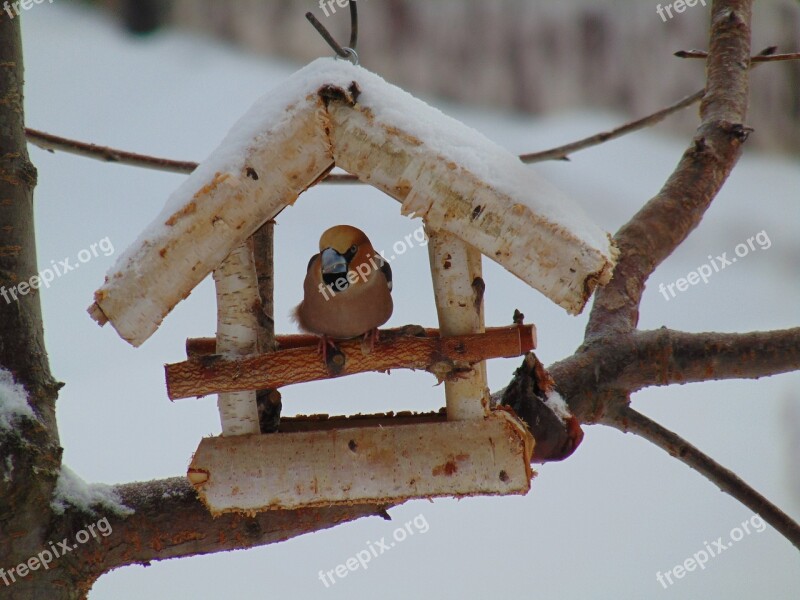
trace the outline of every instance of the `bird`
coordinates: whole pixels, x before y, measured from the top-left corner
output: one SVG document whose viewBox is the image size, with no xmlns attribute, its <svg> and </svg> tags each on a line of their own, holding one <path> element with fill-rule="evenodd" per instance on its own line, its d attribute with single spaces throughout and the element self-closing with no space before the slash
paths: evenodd
<svg viewBox="0 0 800 600">
<path fill-rule="evenodd" d="M 358 228 L 348 225 L 337 225 L 326 230 L 320 237 L 318 253 L 310 258 L 303 286 L 304 298 L 293 312 L 293 317 L 301 330 L 320 336 L 320 353 L 326 363 L 328 347 L 336 348 L 334 340 L 344 340 L 363 336 L 371 352 L 379 338 L 378 328 L 389 320 L 393 312 L 392 289 L 392 273 L 389 263 L 375 250 L 366 234 Z"/>
</svg>

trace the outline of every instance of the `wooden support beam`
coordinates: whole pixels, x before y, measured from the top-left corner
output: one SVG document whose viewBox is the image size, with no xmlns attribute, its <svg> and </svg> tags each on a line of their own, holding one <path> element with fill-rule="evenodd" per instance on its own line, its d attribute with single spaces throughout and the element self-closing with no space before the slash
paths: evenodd
<svg viewBox="0 0 800 600">
<path fill-rule="evenodd" d="M 213 273 L 217 303 L 217 347 L 223 355 L 229 358 L 248 355 L 258 352 L 258 324 L 256 312 L 259 306 L 258 289 L 253 254 L 252 239 L 248 239 L 231 253 Z M 260 433 L 255 388 L 229 393 L 219 393 L 218 404 L 223 436 Z"/>
<path fill-rule="evenodd" d="M 447 336 L 484 332 L 483 294 L 485 286 L 482 277 L 482 260 L 481 253 L 445 230 L 428 233 L 429 240 L 428 247 L 434 293 L 441 335 Z M 445 382 L 445 394 L 448 420 L 482 419 L 488 414 L 490 396 L 487 382 L 486 363 L 481 362 L 472 366 L 472 370 L 455 380 Z"/>
<path fill-rule="evenodd" d="M 288 385 L 372 371 L 386 371 L 403 368 L 427 370 L 442 380 L 458 376 L 459 372 L 467 372 L 472 364 L 492 358 L 520 356 L 535 347 L 535 329 L 533 325 L 516 325 L 509 327 L 490 329 L 486 333 L 448 337 L 384 337 L 368 355 L 363 352 L 360 340 L 347 340 L 339 344 L 341 364 L 323 363 L 316 347 L 304 347 L 267 354 L 232 359 L 216 355 L 195 358 L 184 362 L 165 366 L 168 397 L 175 399 L 218 393 L 282 387 Z"/>
</svg>

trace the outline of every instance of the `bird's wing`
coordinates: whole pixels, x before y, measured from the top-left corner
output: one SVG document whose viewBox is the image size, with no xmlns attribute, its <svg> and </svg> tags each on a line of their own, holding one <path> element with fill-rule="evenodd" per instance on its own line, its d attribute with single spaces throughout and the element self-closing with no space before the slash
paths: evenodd
<svg viewBox="0 0 800 600">
<path fill-rule="evenodd" d="M 386 279 L 389 291 L 392 291 L 393 284 L 392 279 L 392 271 L 390 265 L 383 257 L 379 255 L 380 272 L 382 272 Z"/>
<path fill-rule="evenodd" d="M 309 272 L 314 262 L 320 255 L 318 252 L 317 254 L 313 255 L 310 259 L 307 266 L 307 273 Z"/>
</svg>

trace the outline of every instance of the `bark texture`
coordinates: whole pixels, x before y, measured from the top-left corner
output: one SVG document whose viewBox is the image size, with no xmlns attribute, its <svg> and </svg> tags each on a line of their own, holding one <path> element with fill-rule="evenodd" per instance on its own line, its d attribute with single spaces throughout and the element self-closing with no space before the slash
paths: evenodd
<svg viewBox="0 0 800 600">
<path fill-rule="evenodd" d="M 327 364 L 322 361 L 315 345 L 272 353 L 235 359 L 212 355 L 166 366 L 167 391 L 170 399 L 176 399 L 222 392 L 234 392 L 252 389 L 271 388 L 371 371 L 386 371 L 403 368 L 427 370 L 443 381 L 471 371 L 470 366 L 490 358 L 520 356 L 534 347 L 535 333 L 532 325 L 489 329 L 485 333 L 446 337 L 424 337 L 384 334 L 371 352 L 365 352 L 361 339 L 347 340 L 338 344 L 339 352 L 330 357 Z"/>
<path fill-rule="evenodd" d="M 676 170 L 659 193 L 614 236 L 621 252 L 614 280 L 596 296 L 584 344 L 572 355 L 549 368 L 551 377 L 575 416 L 583 423 L 600 423 L 644 437 L 697 471 L 759 514 L 796 546 L 800 547 L 800 528 L 791 518 L 729 471 L 689 443 L 630 408 L 631 393 L 648 386 L 732 378 L 755 378 L 800 369 L 800 329 L 732 334 L 637 330 L 639 303 L 648 276 L 695 228 L 736 162 L 749 130 L 746 125 L 752 1 L 748 0 L 714 0 L 712 8 L 706 91 L 701 110 L 702 122 Z M 237 514 L 212 517 L 184 478 L 120 485 L 113 488 L 133 513 L 126 516 L 97 505 L 92 515 L 69 506 L 61 515 L 50 504 L 60 465 L 61 451 L 55 419 L 55 401 L 59 385 L 51 376 L 44 347 L 38 292 L 33 290 L 12 301 L 0 300 L 0 366 L 10 371 L 27 392 L 36 418 L 19 418 L 11 429 L 0 429 L 0 565 L 6 573 L 60 540 L 71 541 L 85 525 L 106 517 L 114 532 L 92 544 L 80 545 L 44 570 L 38 569 L 5 585 L 0 574 L 0 596 L 12 600 L 80 600 L 100 574 L 125 565 L 268 544 L 365 516 L 386 516 L 383 505 L 268 511 L 249 518 Z M 36 275 L 32 201 L 36 175 L 25 150 L 19 19 L 0 19 L 0 284 L 8 291 Z M 525 418 L 526 395 L 541 395 L 541 381 L 550 381 L 532 356 L 528 356 L 503 396 L 503 403 L 516 407 Z M 566 456 L 579 440 L 579 432 L 557 429 L 565 424 L 540 411 L 529 410 L 529 424 L 554 455 Z M 468 63 L 486 77 L 494 76 L 480 61 L 495 51 L 479 39 L 470 40 L 475 49 Z M 396 22 L 410 24 L 416 15 L 405 1 L 394 0 L 385 3 Z M 496 16 L 497 4 L 476 1 L 469 10 L 480 10 L 489 24 Z M 317 419 L 305 424 L 301 418 L 286 424 L 297 432 L 321 427 Z M 200 341 L 191 346 L 201 351 L 197 360 L 216 348 L 216 340 Z M 465 77 L 472 92 L 492 88 L 491 82 Z M 607 42 L 588 35 L 587 47 L 602 49 Z M 552 50 L 561 41 L 551 31 L 543 48 Z M 283 340 L 299 348 L 309 341 L 304 335 Z M 399 52 L 395 46 L 393 56 L 418 56 L 412 46 Z M 402 39 L 403 27 L 389 29 L 395 45 Z M 465 28 L 451 25 L 435 31 L 457 32 L 460 37 Z M 604 69 L 582 70 L 587 81 Z M 584 22 L 586 34 L 604 30 Z M 288 4 L 274 4 L 287 14 L 294 11 Z M 775 3 L 791 17 L 789 4 Z M 430 422 L 441 422 L 443 415 L 429 415 Z M 260 40 L 268 37 L 257 23 Z M 554 435 L 548 436 L 548 423 L 553 423 Z M 226 18 L 237 11 L 221 11 Z M 481 27 L 466 28 L 484 34 Z M 331 419 L 331 428 L 342 422 Z"/>
</svg>

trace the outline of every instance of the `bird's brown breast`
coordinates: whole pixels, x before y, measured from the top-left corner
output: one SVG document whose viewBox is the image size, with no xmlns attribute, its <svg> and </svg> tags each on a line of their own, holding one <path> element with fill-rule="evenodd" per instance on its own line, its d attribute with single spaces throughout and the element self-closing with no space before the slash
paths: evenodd
<svg viewBox="0 0 800 600">
<path fill-rule="evenodd" d="M 304 284 L 304 299 L 294 312 L 299 326 L 304 330 L 319 335 L 325 335 L 337 339 L 347 339 L 359 336 L 386 323 L 392 314 L 393 304 L 390 291 L 382 273 L 378 271 L 370 273 L 366 281 L 360 280 L 349 286 L 342 292 L 334 293 L 327 287 L 324 294 L 319 288 L 320 278 L 316 276 L 316 270 L 312 267 L 307 274 Z"/>
</svg>

